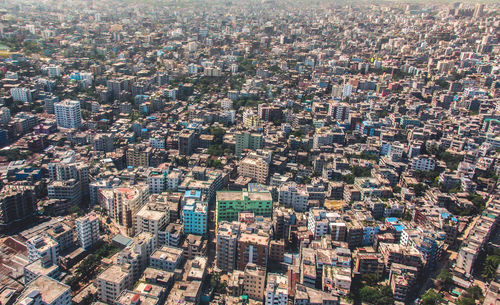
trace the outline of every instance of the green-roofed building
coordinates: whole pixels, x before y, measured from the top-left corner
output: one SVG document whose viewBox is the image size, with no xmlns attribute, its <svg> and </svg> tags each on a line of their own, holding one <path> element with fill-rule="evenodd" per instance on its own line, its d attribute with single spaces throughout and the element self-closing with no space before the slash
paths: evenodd
<svg viewBox="0 0 500 305">
<path fill-rule="evenodd" d="M 273 203 L 271 193 L 268 191 L 255 191 L 255 192 L 244 190 L 246 191 L 218 191 L 216 197 L 216 220 L 218 224 L 221 221 L 233 221 L 238 220 L 238 216 L 240 212 L 252 212 L 258 216 L 272 217 Z"/>
</svg>

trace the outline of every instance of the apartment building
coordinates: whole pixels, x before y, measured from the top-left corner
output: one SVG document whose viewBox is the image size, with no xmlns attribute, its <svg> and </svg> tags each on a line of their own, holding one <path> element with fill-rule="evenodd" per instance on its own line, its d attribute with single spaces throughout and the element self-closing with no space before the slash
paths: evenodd
<svg viewBox="0 0 500 305">
<path fill-rule="evenodd" d="M 238 245 L 238 240 L 240 232 L 240 222 L 231 222 L 223 221 L 219 223 L 217 233 L 216 256 L 216 261 L 217 267 L 225 272 L 231 272 L 235 269 L 236 265 L 236 256 Z"/>
<path fill-rule="evenodd" d="M 59 252 L 59 246 L 57 242 L 46 236 L 42 235 L 43 236 L 37 236 L 33 237 L 26 242 L 26 244 L 28 251 L 28 258 L 29 262 L 33 262 L 39 259 L 50 260 L 55 266 L 58 262 Z"/>
<path fill-rule="evenodd" d="M 263 145 L 263 137 L 261 134 L 246 132 L 239 132 L 235 134 L 235 155 L 240 157 L 243 151 L 243 150 L 248 149 L 252 150 L 261 149 Z"/>
<path fill-rule="evenodd" d="M 48 197 L 51 199 L 58 199 L 67 200 L 72 205 L 79 205 L 81 202 L 82 194 L 80 181 L 74 179 L 70 179 L 66 181 L 51 181 L 47 187 Z"/>
<path fill-rule="evenodd" d="M 206 202 L 201 202 L 192 200 L 185 204 L 182 211 L 182 216 L 184 233 L 187 234 L 206 235 L 207 233 L 208 210 L 208 206 Z"/>
<path fill-rule="evenodd" d="M 172 272 L 179 267 L 182 260 L 183 254 L 183 249 L 176 248 L 169 246 L 164 246 L 159 249 L 155 250 L 152 254 L 150 258 L 150 266 L 154 268 L 160 269 L 166 271 Z"/>
<path fill-rule="evenodd" d="M 58 102 L 54 103 L 54 109 L 57 126 L 60 128 L 79 128 L 82 124 L 82 118 L 80 106 L 80 101 L 65 100 Z"/>
<path fill-rule="evenodd" d="M 90 213 L 90 214 L 80 217 L 75 220 L 76 230 L 77 239 L 79 244 L 84 250 L 88 250 L 100 240 L 99 231 L 99 221 L 95 213 Z"/>
<path fill-rule="evenodd" d="M 284 205 L 293 207 L 294 210 L 298 212 L 305 212 L 308 207 L 309 194 L 305 186 L 300 186 L 296 184 L 298 183 L 292 182 L 286 182 L 279 187 L 279 195 L 278 199 L 279 203 Z"/>
<path fill-rule="evenodd" d="M 135 168 L 140 167 L 146 168 L 149 167 L 152 154 L 152 148 L 147 146 L 143 144 L 137 144 L 135 145 L 129 146 L 127 150 L 126 149 L 126 154 L 127 166 L 131 166 Z"/>
<path fill-rule="evenodd" d="M 244 270 L 244 285 L 243 292 L 250 298 L 256 300 L 262 301 L 264 298 L 266 275 L 265 267 L 264 269 L 254 264 L 247 264 Z"/>
<path fill-rule="evenodd" d="M 244 159 L 240 161 L 238 168 L 238 175 L 245 177 L 252 178 L 255 182 L 265 184 L 267 180 L 269 171 L 269 167 L 268 162 L 260 158 L 249 157 L 245 157 Z"/>
<path fill-rule="evenodd" d="M 36 204 L 34 196 L 34 188 L 29 186 L 15 186 L 5 185 L 0 192 L 0 209 L 3 213 L 0 213 L 0 228 L 3 230 L 8 230 L 12 226 L 19 223 L 20 224 L 32 218 L 36 213 Z"/>
<path fill-rule="evenodd" d="M 147 185 L 143 184 L 144 185 L 138 185 L 127 187 L 117 187 L 113 189 L 113 213 L 114 219 L 118 224 L 124 228 L 129 236 L 134 236 L 135 223 L 134 222 L 136 214 L 146 202 L 149 194 Z"/>
<path fill-rule="evenodd" d="M 270 217 L 272 214 L 272 197 L 270 191 L 218 191 L 216 197 L 216 219 L 217 223 L 221 221 L 232 221 L 237 220 L 240 212 L 251 212 L 259 216 Z"/>
<path fill-rule="evenodd" d="M 156 243 L 154 238 L 152 234 L 147 232 L 142 232 L 133 238 L 132 242 L 118 254 L 116 262 L 121 265 L 127 265 L 129 269 L 130 275 L 133 282 L 137 281 L 148 264 L 149 258 L 153 252 L 156 247 Z"/>
<path fill-rule="evenodd" d="M 154 237 L 157 244 L 160 244 L 159 239 L 159 235 L 161 230 L 163 230 L 170 220 L 170 213 L 167 205 L 162 204 L 154 202 L 149 202 L 142 207 L 136 214 L 135 219 L 135 233 L 147 232 L 151 233 Z"/>
<path fill-rule="evenodd" d="M 114 302 L 117 297 L 126 289 L 130 289 L 133 283 L 132 280 L 132 276 L 130 272 L 125 265 L 120 266 L 115 264 L 116 265 L 112 265 L 99 274 L 96 280 L 97 284 L 98 296 L 99 301 L 110 304 Z"/>
<path fill-rule="evenodd" d="M 255 233 L 250 234 L 246 233 L 242 233 L 238 239 L 237 256 L 237 266 L 238 270 L 244 270 L 248 263 L 252 263 L 263 268 L 267 268 L 269 249 L 269 237 Z"/>
<path fill-rule="evenodd" d="M 24 289 L 18 298 L 16 304 L 33 304 L 56 305 L 72 305 L 71 290 L 69 286 L 58 281 L 50 277 L 43 275 L 30 282 Z"/>
<path fill-rule="evenodd" d="M 266 287 L 265 294 L 265 305 L 287 305 L 289 296 L 288 291 L 288 278 L 282 275 L 271 273 L 268 274 Z"/>
</svg>

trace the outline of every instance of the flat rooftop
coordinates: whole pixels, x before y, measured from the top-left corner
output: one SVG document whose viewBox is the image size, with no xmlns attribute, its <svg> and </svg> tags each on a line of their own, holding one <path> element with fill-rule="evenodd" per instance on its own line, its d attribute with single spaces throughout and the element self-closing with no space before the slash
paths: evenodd
<svg viewBox="0 0 500 305">
<path fill-rule="evenodd" d="M 66 292 L 70 293 L 70 287 L 49 277 L 45 276 L 40 276 L 29 284 L 28 284 L 18 300 L 21 301 L 28 297 L 31 293 L 35 291 L 40 291 L 43 303 L 47 304 L 51 304 Z"/>
<path fill-rule="evenodd" d="M 217 193 L 217 201 L 244 201 L 246 197 L 250 201 L 272 201 L 272 197 L 270 191 L 260 192 L 235 191 L 220 191 L 218 192 Z"/>
</svg>

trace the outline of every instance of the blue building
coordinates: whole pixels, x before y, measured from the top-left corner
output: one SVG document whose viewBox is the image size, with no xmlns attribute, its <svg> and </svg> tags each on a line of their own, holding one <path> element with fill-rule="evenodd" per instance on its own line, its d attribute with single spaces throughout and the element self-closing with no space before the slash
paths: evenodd
<svg viewBox="0 0 500 305">
<path fill-rule="evenodd" d="M 8 143 L 8 134 L 6 130 L 4 129 L 0 129 L 0 147 L 3 147 L 7 145 Z"/>
<path fill-rule="evenodd" d="M 16 175 L 16 181 L 36 181 L 40 180 L 42 176 L 41 171 L 42 170 L 34 168 L 28 167 L 30 168 L 24 168 L 17 172 Z"/>
<path fill-rule="evenodd" d="M 374 226 L 365 226 L 363 229 L 363 238 L 362 245 L 365 246 L 369 246 L 373 245 L 375 240 L 375 236 L 379 233 L 379 226 L 375 224 Z"/>
<path fill-rule="evenodd" d="M 183 229 L 185 234 L 206 235 L 207 231 L 207 227 L 208 211 L 207 203 L 191 200 L 189 200 L 184 206 L 182 210 Z"/>
</svg>

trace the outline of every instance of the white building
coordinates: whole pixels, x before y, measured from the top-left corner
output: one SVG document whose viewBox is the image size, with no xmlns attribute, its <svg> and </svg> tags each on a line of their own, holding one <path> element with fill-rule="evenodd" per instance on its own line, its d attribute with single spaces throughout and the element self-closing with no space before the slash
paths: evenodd
<svg viewBox="0 0 500 305">
<path fill-rule="evenodd" d="M 113 304 L 115 300 L 120 294 L 123 290 L 131 288 L 132 284 L 132 277 L 126 266 L 112 265 L 104 271 L 97 277 L 98 299 L 103 302 L 110 304 Z"/>
<path fill-rule="evenodd" d="M 327 211 L 315 208 L 311 209 L 308 213 L 308 230 L 313 233 L 314 238 L 318 238 L 328 233 L 329 227 L 329 222 L 326 216 L 326 212 Z"/>
<path fill-rule="evenodd" d="M 149 177 L 148 175 L 148 180 L 149 192 L 152 194 L 159 194 L 166 190 L 166 178 L 165 174 L 161 173 L 152 173 Z"/>
<path fill-rule="evenodd" d="M 156 205 L 153 203 L 148 203 L 139 210 L 136 215 L 135 230 L 136 234 L 147 232 L 152 234 L 158 245 L 158 238 L 160 229 L 162 229 L 169 223 L 170 219 L 170 214 L 167 206 L 163 205 Z"/>
<path fill-rule="evenodd" d="M 436 165 L 436 161 L 428 156 L 423 155 L 417 157 L 412 160 L 412 168 L 413 170 L 422 171 L 432 171 L 434 170 Z"/>
<path fill-rule="evenodd" d="M 193 75 L 198 73 L 198 67 L 197 65 L 192 63 L 188 65 L 188 73 Z"/>
<path fill-rule="evenodd" d="M 10 108 L 5 107 L 1 107 L 3 108 L 0 108 L 0 122 L 1 124 L 5 124 L 9 123 L 11 117 L 11 113 L 9 109 Z"/>
<path fill-rule="evenodd" d="M 182 259 L 183 250 L 178 248 L 167 246 L 163 246 L 163 247 L 154 251 L 150 258 L 150 267 L 166 271 L 172 272 L 179 267 Z"/>
<path fill-rule="evenodd" d="M 59 253 L 58 249 L 60 245 L 56 241 L 46 236 L 35 236 L 27 241 L 26 245 L 28 249 L 28 259 L 30 263 L 40 259 L 48 260 L 52 261 L 52 264 L 57 265 L 58 261 Z"/>
<path fill-rule="evenodd" d="M 152 148 L 165 149 L 165 138 L 161 137 L 150 137 L 149 142 L 149 143 Z"/>
<path fill-rule="evenodd" d="M 396 141 L 388 146 L 387 156 L 393 161 L 398 161 L 402 159 L 405 148 L 404 144 L 402 144 Z"/>
<path fill-rule="evenodd" d="M 83 249 L 86 250 L 92 247 L 95 243 L 99 241 L 100 238 L 99 233 L 99 224 L 97 216 L 93 213 L 86 215 L 81 217 L 75 220 L 76 230 L 78 242 Z"/>
<path fill-rule="evenodd" d="M 57 77 L 61 75 L 61 70 L 60 66 L 51 65 L 43 68 L 41 69 L 46 72 L 49 77 L 52 78 Z"/>
<path fill-rule="evenodd" d="M 166 181 L 167 187 L 168 189 L 173 191 L 177 190 L 179 185 L 180 185 L 182 177 L 182 172 L 181 172 L 177 170 L 172 170 L 167 176 Z"/>
<path fill-rule="evenodd" d="M 305 187 L 300 187 L 294 182 L 288 182 L 280 186 L 279 191 L 279 196 L 278 200 L 280 204 L 282 204 L 293 207 L 295 211 L 302 212 L 307 210 L 309 195 Z"/>
<path fill-rule="evenodd" d="M 12 88 L 10 89 L 10 93 L 14 101 L 19 101 L 25 103 L 31 102 L 33 99 L 33 92 L 35 91 L 27 88 L 18 87 L 16 88 Z"/>
<path fill-rule="evenodd" d="M 227 110 L 228 110 L 232 109 L 233 105 L 233 101 L 232 100 L 228 98 L 225 98 L 221 100 L 221 108 Z"/>
<path fill-rule="evenodd" d="M 65 100 L 54 104 L 54 109 L 56 121 L 58 127 L 67 128 L 77 128 L 81 126 L 82 120 L 80 105 L 79 101 Z"/>
<path fill-rule="evenodd" d="M 30 305 L 68 305 L 72 304 L 71 294 L 71 290 L 69 286 L 47 276 L 43 275 L 34 280 L 26 286 L 21 295 L 15 304 Z"/>
<path fill-rule="evenodd" d="M 350 97 L 352 93 L 353 89 L 352 85 L 348 84 L 345 84 L 343 88 L 342 95 L 343 98 L 348 97 Z"/>
<path fill-rule="evenodd" d="M 287 305 L 288 301 L 288 280 L 286 276 L 275 274 L 269 274 L 268 276 L 266 289 L 265 294 L 265 305 Z"/>
</svg>

